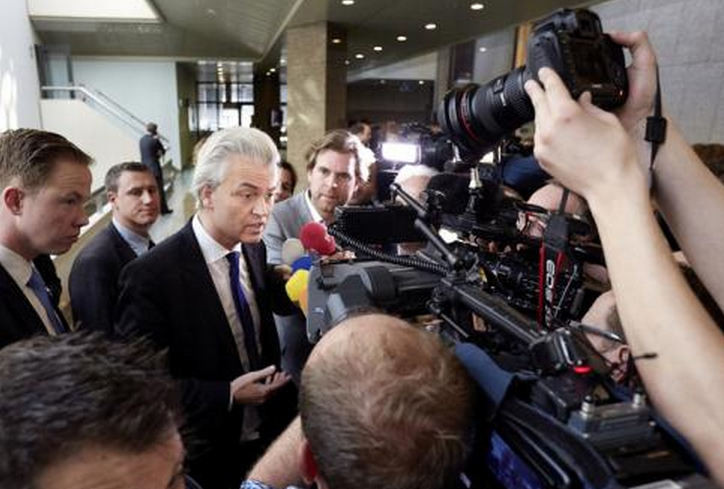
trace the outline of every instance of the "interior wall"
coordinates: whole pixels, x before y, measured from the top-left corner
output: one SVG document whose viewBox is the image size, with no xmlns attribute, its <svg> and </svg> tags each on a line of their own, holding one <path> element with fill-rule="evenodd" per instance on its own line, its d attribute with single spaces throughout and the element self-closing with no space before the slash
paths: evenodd
<svg viewBox="0 0 724 489">
<path fill-rule="evenodd" d="M 429 123 L 433 110 L 433 83 L 425 80 L 422 86 L 417 79 L 404 81 L 396 80 L 383 83 L 369 81 L 350 84 L 348 88 L 348 120 L 367 120 L 374 123 L 392 120 L 402 123 L 417 122 L 425 124 Z"/>
<path fill-rule="evenodd" d="M 179 110 L 179 99 L 177 90 L 176 65 L 173 61 L 140 61 L 106 60 L 81 58 L 73 60 L 73 70 L 75 81 L 101 91 L 144 121 L 157 123 L 159 132 L 170 140 L 170 155 L 175 167 L 181 168 L 182 164 L 180 145 Z"/>
<path fill-rule="evenodd" d="M 27 8 L 25 0 L 3 0 L 0 18 L 0 131 L 17 127 L 41 128 L 41 121 L 39 103 L 40 96 L 39 85 L 34 49 L 34 34 L 28 17 Z"/>
<path fill-rule="evenodd" d="M 41 109 L 44 125 L 44 129 L 61 134 L 95 159 L 91 167 L 92 177 L 92 193 L 103 186 L 106 173 L 110 167 L 120 162 L 138 159 L 138 142 L 134 136 L 129 134 L 125 127 L 120 127 L 105 115 L 79 100 L 63 99 L 43 99 L 41 103 Z"/>
<path fill-rule="evenodd" d="M 643 30 L 647 32 L 658 57 L 664 106 L 679 126 L 690 143 L 705 142 L 724 143 L 724 48 L 724 31 L 721 27 L 724 20 L 724 0 L 614 0 L 592 7 L 600 15 L 605 30 L 617 30 L 626 31 Z"/>
</svg>

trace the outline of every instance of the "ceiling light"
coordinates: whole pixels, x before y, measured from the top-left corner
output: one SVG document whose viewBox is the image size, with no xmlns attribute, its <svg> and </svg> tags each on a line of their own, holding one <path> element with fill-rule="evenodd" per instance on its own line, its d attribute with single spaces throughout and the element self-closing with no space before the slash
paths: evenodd
<svg viewBox="0 0 724 489">
<path fill-rule="evenodd" d="M 345 6 L 349 6 L 354 5 L 355 1 L 356 0 L 342 0 L 341 3 Z"/>
<path fill-rule="evenodd" d="M 488 50 L 487 49 L 486 47 L 480 47 L 479 50 L 479 52 L 484 53 Z"/>
<path fill-rule="evenodd" d="M 346 65 L 349 65 L 350 63 L 350 62 L 348 59 L 344 61 L 345 66 Z"/>
<path fill-rule="evenodd" d="M 374 46 L 373 49 L 374 51 L 379 52 L 383 50 L 384 49 L 380 46 Z"/>
<path fill-rule="evenodd" d="M 398 35 L 400 36 L 397 36 L 396 40 L 400 42 L 404 42 L 407 41 L 407 37 L 403 35 Z"/>
<path fill-rule="evenodd" d="M 274 67 L 273 67 L 268 70 L 272 73 L 276 72 L 276 68 Z"/>
<path fill-rule="evenodd" d="M 435 30 L 437 27 L 438 26 L 434 23 L 429 23 L 424 26 L 424 28 L 427 30 Z"/>
<path fill-rule="evenodd" d="M 359 59 L 363 59 L 364 58 L 364 54 L 358 53 L 355 56 L 355 58 Z"/>
<path fill-rule="evenodd" d="M 476 11 L 482 10 L 484 7 L 485 6 L 481 3 L 473 3 L 470 5 L 470 9 Z"/>
<path fill-rule="evenodd" d="M 62 2 L 42 0 L 31 0 L 26 3 L 30 17 L 42 17 L 59 18 L 63 20 L 70 19 L 89 19 L 116 22 L 160 23 L 162 20 L 149 0 L 129 0 L 121 2 L 105 2 L 82 0 L 67 0 Z"/>
<path fill-rule="evenodd" d="M 424 85 L 425 81 L 424 83 L 424 80 L 419 80 L 419 85 Z"/>
<path fill-rule="evenodd" d="M 386 80 L 382 79 L 380 80 L 380 84 L 386 84 Z"/>
<path fill-rule="evenodd" d="M 339 44 L 343 41 L 339 38 L 333 38 L 332 41 L 333 44 Z"/>
</svg>

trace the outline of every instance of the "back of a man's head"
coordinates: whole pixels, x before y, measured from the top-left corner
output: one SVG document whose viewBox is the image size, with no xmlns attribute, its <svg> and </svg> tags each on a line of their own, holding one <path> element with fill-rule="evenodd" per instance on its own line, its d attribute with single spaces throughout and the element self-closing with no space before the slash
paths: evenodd
<svg viewBox="0 0 724 489">
<path fill-rule="evenodd" d="M 47 470 L 60 464 L 79 464 L 79 454 L 100 450 L 137 456 L 152 449 L 177 434 L 180 410 L 174 384 L 167 374 L 163 357 L 149 349 L 145 343 L 119 344 L 96 335 L 74 334 L 52 337 L 37 337 L 16 343 L 0 351 L 0 475 L 0 486 L 4 489 L 35 489 Z"/>
<path fill-rule="evenodd" d="M 470 449 L 473 390 L 469 377 L 463 367 L 435 335 L 417 329 L 398 319 L 383 315 L 366 315 L 347 320 L 327 334 L 315 348 L 303 373 L 300 402 L 302 428 L 317 464 L 320 478 L 332 489 L 370 487 L 432 489 L 448 486 L 459 474 Z"/>
<path fill-rule="evenodd" d="M 92 160 L 89 156 L 64 137 L 58 134 L 34 129 L 15 129 L 0 133 L 0 190 L 11 183 L 21 186 L 28 190 L 35 190 L 45 185 L 56 164 L 61 160 L 75 162 L 86 165 L 90 165 Z"/>
</svg>

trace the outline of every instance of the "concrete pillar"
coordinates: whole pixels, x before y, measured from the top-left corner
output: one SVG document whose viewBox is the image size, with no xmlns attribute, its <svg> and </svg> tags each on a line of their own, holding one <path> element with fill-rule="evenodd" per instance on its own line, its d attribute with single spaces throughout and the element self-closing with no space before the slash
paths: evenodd
<svg viewBox="0 0 724 489">
<path fill-rule="evenodd" d="M 437 54 L 437 67 L 434 89 L 433 111 L 438 111 L 445 94 L 451 89 L 451 48 L 449 47 L 438 49 Z M 441 119 L 442 114 L 437 114 L 438 123 Z"/>
<path fill-rule="evenodd" d="M 346 127 L 346 34 L 342 29 L 325 22 L 321 22 L 287 29 L 287 91 L 288 95 L 287 116 L 287 159 L 296 168 L 300 178 L 300 189 L 306 188 L 306 165 L 304 155 L 311 142 L 322 136 L 330 129 Z M 337 38 L 339 42 L 333 42 Z"/>
</svg>

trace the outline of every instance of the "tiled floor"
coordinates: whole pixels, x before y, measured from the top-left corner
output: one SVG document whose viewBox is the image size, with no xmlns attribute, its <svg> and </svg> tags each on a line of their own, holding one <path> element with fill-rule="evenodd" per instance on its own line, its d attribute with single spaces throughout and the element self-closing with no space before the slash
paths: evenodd
<svg viewBox="0 0 724 489">
<path fill-rule="evenodd" d="M 151 234 L 155 242 L 158 243 L 184 226 L 195 210 L 195 199 L 189 191 L 193 172 L 192 170 L 186 170 L 178 174 L 174 182 L 173 191 L 167 195 L 168 205 L 175 212 L 161 216 L 151 229 Z"/>
</svg>

